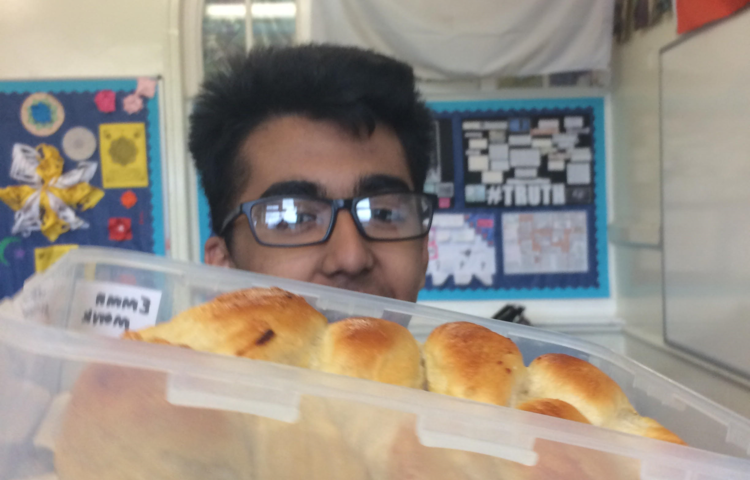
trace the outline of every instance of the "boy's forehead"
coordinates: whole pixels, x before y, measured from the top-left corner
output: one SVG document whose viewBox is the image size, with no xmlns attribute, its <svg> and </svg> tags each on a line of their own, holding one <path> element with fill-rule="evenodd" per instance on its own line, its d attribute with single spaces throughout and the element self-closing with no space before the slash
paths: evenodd
<svg viewBox="0 0 750 480">
<path fill-rule="evenodd" d="M 358 195 L 364 181 L 371 178 L 389 178 L 404 183 L 409 190 L 414 190 L 404 150 L 397 135 L 387 127 L 378 125 L 370 136 L 357 136 L 330 121 L 313 120 L 298 116 L 285 116 L 267 121 L 249 134 L 239 153 L 239 160 L 244 163 L 243 168 L 247 173 L 244 190 L 241 194 L 241 201 L 254 200 L 264 195 L 268 189 L 278 184 L 292 182 L 314 184 L 324 195 L 334 199 Z"/>
</svg>

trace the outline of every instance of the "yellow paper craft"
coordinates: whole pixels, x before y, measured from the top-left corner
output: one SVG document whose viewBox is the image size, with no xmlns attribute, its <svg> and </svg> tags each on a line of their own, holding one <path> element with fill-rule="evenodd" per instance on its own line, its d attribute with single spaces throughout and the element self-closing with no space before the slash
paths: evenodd
<svg viewBox="0 0 750 480">
<path fill-rule="evenodd" d="M 47 269 L 64 255 L 71 250 L 78 248 L 78 245 L 74 244 L 67 244 L 65 245 L 57 245 L 41 248 L 37 248 L 34 250 L 35 262 L 35 270 L 37 273 L 45 271 Z"/>
<path fill-rule="evenodd" d="M 102 184 L 104 188 L 131 188 L 148 187 L 149 183 L 146 144 L 145 123 L 113 123 L 100 125 L 100 153 L 102 169 Z"/>
<path fill-rule="evenodd" d="M 64 162 L 58 150 L 53 146 L 41 144 L 36 149 L 17 143 L 13 148 L 13 164 L 11 170 L 11 177 L 27 184 L 0 188 L 0 199 L 16 212 L 15 221 L 10 234 L 28 236 L 33 231 L 39 230 L 53 243 L 60 235 L 72 229 L 87 228 L 89 224 L 78 217 L 73 209 L 78 207 L 84 210 L 94 207 L 105 194 L 102 190 L 92 186 L 88 182 L 96 172 L 97 164 L 93 162 L 80 162 L 78 168 L 63 174 Z"/>
</svg>

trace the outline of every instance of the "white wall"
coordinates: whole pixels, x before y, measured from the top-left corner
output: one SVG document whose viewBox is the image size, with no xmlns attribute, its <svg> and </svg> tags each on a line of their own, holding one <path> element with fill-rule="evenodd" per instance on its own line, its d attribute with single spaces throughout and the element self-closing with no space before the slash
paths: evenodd
<svg viewBox="0 0 750 480">
<path fill-rule="evenodd" d="M 26 80 L 30 79 L 123 77 L 145 75 L 161 75 L 164 80 L 162 96 L 165 122 L 165 139 L 169 205 L 173 208 L 187 204 L 184 135 L 184 114 L 182 98 L 182 75 L 180 63 L 180 0 L 0 0 L 0 80 Z M 172 257 L 188 259 L 190 235 L 171 236 Z M 185 216 L 170 214 L 169 230 L 176 232 L 189 232 Z"/>
<path fill-rule="evenodd" d="M 675 19 L 670 19 L 644 32 L 636 32 L 628 43 L 616 46 L 613 53 L 612 120 L 612 163 L 613 225 L 617 235 L 612 235 L 617 292 L 617 316 L 624 321 L 626 334 L 625 354 L 678 382 L 744 415 L 749 415 L 750 382 L 727 371 L 666 345 L 663 340 L 662 251 L 660 235 L 661 215 L 661 177 L 659 119 L 659 50 L 678 38 Z"/>
<path fill-rule="evenodd" d="M 626 239 L 636 240 L 641 245 L 635 246 L 619 244 L 614 247 L 614 267 L 618 296 L 617 313 L 629 325 L 640 326 L 661 337 L 662 312 L 661 297 L 661 251 L 659 245 L 660 206 L 659 87 L 658 67 L 659 49 L 676 39 L 676 21 L 673 17 L 644 32 L 636 32 L 628 43 L 616 46 L 613 53 L 612 118 L 612 167 L 613 223 Z"/>
</svg>

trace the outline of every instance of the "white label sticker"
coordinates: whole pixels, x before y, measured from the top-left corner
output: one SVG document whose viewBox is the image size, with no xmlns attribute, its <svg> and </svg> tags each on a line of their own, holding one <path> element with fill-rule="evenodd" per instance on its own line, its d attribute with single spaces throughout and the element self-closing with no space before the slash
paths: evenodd
<svg viewBox="0 0 750 480">
<path fill-rule="evenodd" d="M 72 329 L 88 330 L 107 336 L 118 337 L 128 330 L 138 330 L 155 325 L 159 308 L 162 292 L 157 290 L 106 282 L 86 281 L 78 281 L 74 293 L 69 324 Z"/>
</svg>

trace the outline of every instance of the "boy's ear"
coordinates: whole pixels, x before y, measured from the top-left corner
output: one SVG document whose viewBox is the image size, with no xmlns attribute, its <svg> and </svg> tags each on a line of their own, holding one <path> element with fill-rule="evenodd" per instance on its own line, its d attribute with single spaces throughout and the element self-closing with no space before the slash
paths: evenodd
<svg viewBox="0 0 750 480">
<path fill-rule="evenodd" d="M 236 268 L 224 239 L 217 236 L 211 236 L 206 242 L 204 246 L 204 262 L 209 265 L 219 266 L 223 267 L 232 268 Z"/>
</svg>

